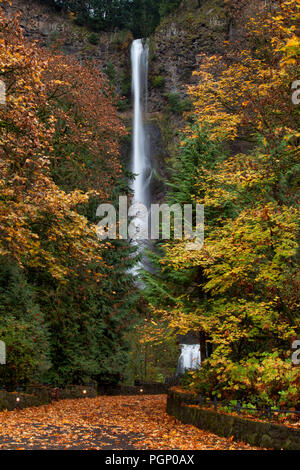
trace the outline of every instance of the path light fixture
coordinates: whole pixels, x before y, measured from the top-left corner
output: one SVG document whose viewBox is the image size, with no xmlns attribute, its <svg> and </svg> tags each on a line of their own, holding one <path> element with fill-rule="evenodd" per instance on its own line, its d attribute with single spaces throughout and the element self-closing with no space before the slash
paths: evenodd
<svg viewBox="0 0 300 470">
<path fill-rule="evenodd" d="M 87 391 L 85 388 L 82 393 L 83 393 L 84 397 L 85 395 L 86 397 Z"/>
<path fill-rule="evenodd" d="M 20 397 L 16 397 L 16 402 L 19 403 L 20 401 Z"/>
<path fill-rule="evenodd" d="M 143 393 L 143 389 L 141 387 L 140 392 L 141 393 Z"/>
</svg>

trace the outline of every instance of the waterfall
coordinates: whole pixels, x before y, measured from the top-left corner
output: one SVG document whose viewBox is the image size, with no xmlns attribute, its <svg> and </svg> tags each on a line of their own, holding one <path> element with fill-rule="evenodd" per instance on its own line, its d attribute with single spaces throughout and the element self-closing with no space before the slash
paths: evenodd
<svg viewBox="0 0 300 470">
<path fill-rule="evenodd" d="M 151 196 L 149 188 L 152 172 L 151 162 L 148 153 L 149 146 L 144 123 L 144 116 L 147 111 L 148 97 L 148 74 L 149 42 L 138 39 L 133 41 L 131 49 L 132 79 L 132 92 L 134 101 L 133 110 L 133 131 L 132 162 L 131 169 L 135 176 L 134 180 L 131 187 L 133 194 L 133 204 L 143 204 L 148 210 L 151 203 Z M 193 345 L 182 344 L 181 354 L 178 363 L 177 375 L 184 374 L 185 370 L 195 370 L 199 368 L 201 361 L 199 344 L 191 344 Z M 142 210 L 138 206 L 131 215 L 133 218 L 136 236 L 132 237 L 137 247 L 138 253 L 143 254 L 145 247 L 151 248 L 151 241 L 143 239 L 144 234 L 147 239 L 149 232 L 148 233 L 149 216 L 146 220 L 142 213 Z M 136 275 L 139 267 L 142 266 L 149 271 L 153 269 L 147 258 L 142 256 L 142 261 L 139 266 L 133 269 L 132 273 Z"/>
<path fill-rule="evenodd" d="M 199 369 L 201 363 L 200 346 L 199 344 L 193 344 L 189 345 L 185 344 L 181 344 L 181 354 L 178 361 L 177 372 L 178 375 L 184 374 L 186 370 L 195 370 Z"/>
<path fill-rule="evenodd" d="M 136 176 L 132 186 L 135 202 L 141 203 L 148 206 L 149 202 L 149 194 L 146 183 L 147 177 L 150 169 L 151 170 L 147 153 L 147 144 L 144 125 L 144 112 L 147 101 L 148 87 L 147 88 L 148 54 L 149 49 L 147 41 L 144 47 L 141 39 L 133 41 L 131 50 L 132 72 L 132 90 L 134 98 L 133 136 L 132 167 L 132 171 Z"/>
<path fill-rule="evenodd" d="M 134 100 L 133 112 L 133 133 L 132 160 L 131 171 L 136 175 L 131 187 L 133 194 L 133 202 L 136 207 L 130 215 L 134 217 L 132 222 L 135 229 L 135 236 L 131 237 L 135 240 L 144 240 L 148 238 L 149 231 L 148 230 L 149 222 L 148 215 L 139 208 L 137 204 L 143 204 L 148 210 L 151 202 L 150 197 L 149 185 L 151 177 L 151 166 L 148 154 L 149 146 L 144 124 L 144 116 L 147 109 L 148 93 L 148 71 L 149 43 L 148 39 L 144 44 L 142 39 L 138 39 L 133 41 L 131 49 L 132 77 L 132 92 Z M 146 241 L 138 241 L 138 252 L 142 254 Z M 145 268 L 145 261 L 142 263 Z"/>
</svg>

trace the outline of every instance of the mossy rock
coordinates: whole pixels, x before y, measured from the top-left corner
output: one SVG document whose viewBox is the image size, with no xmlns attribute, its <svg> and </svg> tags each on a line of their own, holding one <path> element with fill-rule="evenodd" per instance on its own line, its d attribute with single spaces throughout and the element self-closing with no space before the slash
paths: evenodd
<svg viewBox="0 0 300 470">
<path fill-rule="evenodd" d="M 252 434 L 248 434 L 248 439 L 247 439 L 249 444 L 252 445 L 256 445 L 258 441 L 258 434 L 256 433 L 250 433 Z"/>
<path fill-rule="evenodd" d="M 294 447 L 290 439 L 287 439 L 284 443 L 282 448 L 285 450 L 294 450 Z"/>
<path fill-rule="evenodd" d="M 263 436 L 261 438 L 261 446 L 267 448 L 271 448 L 273 444 L 273 442 L 271 438 L 268 434 L 263 434 Z"/>
</svg>

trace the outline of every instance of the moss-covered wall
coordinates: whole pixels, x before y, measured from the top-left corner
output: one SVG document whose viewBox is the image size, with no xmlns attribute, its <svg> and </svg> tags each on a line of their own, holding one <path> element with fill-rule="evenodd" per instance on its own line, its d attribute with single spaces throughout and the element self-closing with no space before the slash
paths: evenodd
<svg viewBox="0 0 300 470">
<path fill-rule="evenodd" d="M 265 422 L 259 422 L 247 419 L 237 416 L 228 415 L 200 408 L 199 406 L 193 405 L 195 398 L 191 395 L 184 394 L 174 390 L 169 390 L 167 404 L 167 413 L 175 417 L 186 424 L 192 424 L 197 427 L 203 429 L 208 430 L 220 436 L 229 437 L 233 436 L 235 441 L 239 441 L 246 442 L 254 446 L 279 450 L 300 450 L 300 430 L 290 428 L 286 426 Z"/>
</svg>

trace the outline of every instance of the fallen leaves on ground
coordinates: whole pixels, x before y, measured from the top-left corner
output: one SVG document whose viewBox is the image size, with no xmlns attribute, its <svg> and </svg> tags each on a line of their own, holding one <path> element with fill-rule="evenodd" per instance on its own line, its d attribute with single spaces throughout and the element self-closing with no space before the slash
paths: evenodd
<svg viewBox="0 0 300 470">
<path fill-rule="evenodd" d="M 191 425 L 186 425 L 166 414 L 166 395 L 142 395 L 140 396 L 101 396 L 91 399 L 64 400 L 44 406 L 28 408 L 23 410 L 7 411 L 0 412 L 0 449 L 37 449 L 130 450 L 172 450 L 250 450 L 255 448 L 246 444 L 233 442 L 231 438 L 227 439 L 199 429 Z"/>
</svg>

